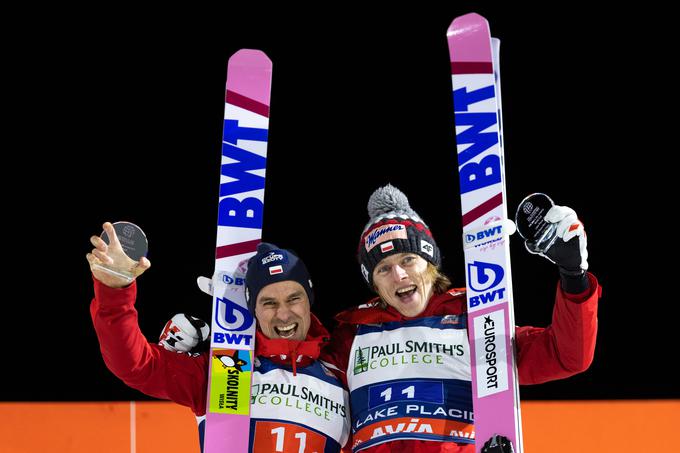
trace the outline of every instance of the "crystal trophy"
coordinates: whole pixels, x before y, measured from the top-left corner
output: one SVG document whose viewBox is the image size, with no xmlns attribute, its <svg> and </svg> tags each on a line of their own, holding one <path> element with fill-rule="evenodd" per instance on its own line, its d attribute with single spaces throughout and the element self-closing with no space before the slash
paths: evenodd
<svg viewBox="0 0 680 453">
<path fill-rule="evenodd" d="M 516 224 L 517 230 L 521 237 L 525 239 L 528 248 L 537 253 L 545 253 L 554 243 L 557 237 L 557 224 L 548 222 L 544 219 L 546 214 L 554 204 L 550 197 L 542 193 L 535 193 L 528 196 L 521 201 L 516 212 Z"/>
<path fill-rule="evenodd" d="M 146 256 L 148 249 L 148 242 L 146 236 L 140 227 L 130 222 L 122 221 L 113 223 L 113 227 L 123 251 L 130 259 L 129 263 L 122 267 L 118 267 L 106 264 L 95 264 L 94 266 L 101 270 L 124 279 L 129 283 L 135 278 L 134 269 L 141 257 Z M 105 231 L 99 236 L 109 245 L 110 239 Z"/>
</svg>

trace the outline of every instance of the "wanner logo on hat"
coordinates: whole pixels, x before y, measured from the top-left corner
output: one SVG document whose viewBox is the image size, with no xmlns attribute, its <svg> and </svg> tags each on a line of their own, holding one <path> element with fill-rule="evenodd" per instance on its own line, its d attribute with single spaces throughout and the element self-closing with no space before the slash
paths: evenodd
<svg viewBox="0 0 680 453">
<path fill-rule="evenodd" d="M 408 239 L 407 231 L 405 226 L 401 224 L 390 224 L 386 225 L 380 226 L 372 230 L 365 238 L 365 246 L 367 253 L 377 244 L 393 239 Z"/>
<path fill-rule="evenodd" d="M 274 275 L 283 273 L 283 269 L 281 265 L 275 265 L 277 266 L 273 266 L 269 267 L 269 273 L 270 275 Z"/>
</svg>

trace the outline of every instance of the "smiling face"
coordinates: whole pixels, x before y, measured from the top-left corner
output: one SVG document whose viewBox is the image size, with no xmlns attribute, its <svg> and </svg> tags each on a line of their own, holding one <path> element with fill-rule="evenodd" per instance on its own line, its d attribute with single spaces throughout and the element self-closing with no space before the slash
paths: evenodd
<svg viewBox="0 0 680 453">
<path fill-rule="evenodd" d="M 373 280 L 376 290 L 384 302 L 393 307 L 403 315 L 409 317 L 417 316 L 425 310 L 433 289 L 433 283 L 431 275 L 426 272 L 429 263 L 421 257 L 412 253 L 397 253 L 389 256 L 378 263 L 373 272 Z"/>
<path fill-rule="evenodd" d="M 257 297 L 255 308 L 255 314 L 262 332 L 269 338 L 275 339 L 280 338 L 302 341 L 306 338 L 311 323 L 310 314 L 310 303 L 304 288 L 299 283 L 290 280 L 270 284 L 262 288 Z"/>
</svg>

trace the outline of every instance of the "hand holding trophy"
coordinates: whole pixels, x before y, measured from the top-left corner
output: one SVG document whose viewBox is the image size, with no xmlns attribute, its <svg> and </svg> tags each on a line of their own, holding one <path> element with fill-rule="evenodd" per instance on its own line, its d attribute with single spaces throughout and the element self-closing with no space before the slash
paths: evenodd
<svg viewBox="0 0 680 453">
<path fill-rule="evenodd" d="M 107 222 L 103 224 L 104 231 L 101 236 L 91 236 L 90 241 L 94 248 L 86 257 L 95 278 L 111 288 L 118 288 L 126 286 L 150 267 L 151 262 L 145 257 L 148 247 L 146 237 L 140 228 L 130 222 L 117 222 L 113 224 Z"/>
</svg>

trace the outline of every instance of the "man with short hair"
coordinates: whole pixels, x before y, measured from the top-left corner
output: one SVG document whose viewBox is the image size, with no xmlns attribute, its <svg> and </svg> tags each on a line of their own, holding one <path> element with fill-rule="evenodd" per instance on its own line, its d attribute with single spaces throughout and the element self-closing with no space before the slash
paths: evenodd
<svg viewBox="0 0 680 453">
<path fill-rule="evenodd" d="M 288 440 L 298 431 L 308 433 L 306 443 L 321 452 L 339 452 L 349 438 L 348 395 L 341 383 L 317 358 L 328 340 L 328 332 L 310 310 L 314 299 L 311 280 L 304 264 L 294 253 L 267 243 L 260 243 L 256 255 L 249 260 L 246 281 L 248 308 L 257 320 L 253 382 L 253 394 L 251 400 L 250 451 L 276 451 L 278 431 L 263 429 L 259 431 L 268 435 L 253 436 L 258 423 L 265 427 L 275 421 L 277 427 L 286 428 Z M 109 246 L 98 235 L 89 238 L 94 248 L 87 256 L 93 276 L 95 294 L 90 310 L 104 360 L 108 368 L 128 385 L 150 396 L 171 400 L 191 408 L 198 418 L 201 443 L 206 410 L 209 354 L 177 354 L 178 349 L 188 351 L 193 343 L 181 344 L 187 339 L 176 334 L 181 330 L 201 331 L 194 318 L 172 319 L 164 329 L 160 345 L 149 343 L 140 331 L 134 306 L 136 298 L 136 279 L 151 266 L 144 256 L 136 264 L 124 253 L 112 224 L 107 222 L 103 227 L 110 240 Z M 134 279 L 131 283 L 120 277 L 101 270 L 101 265 L 133 269 Z"/>
</svg>

